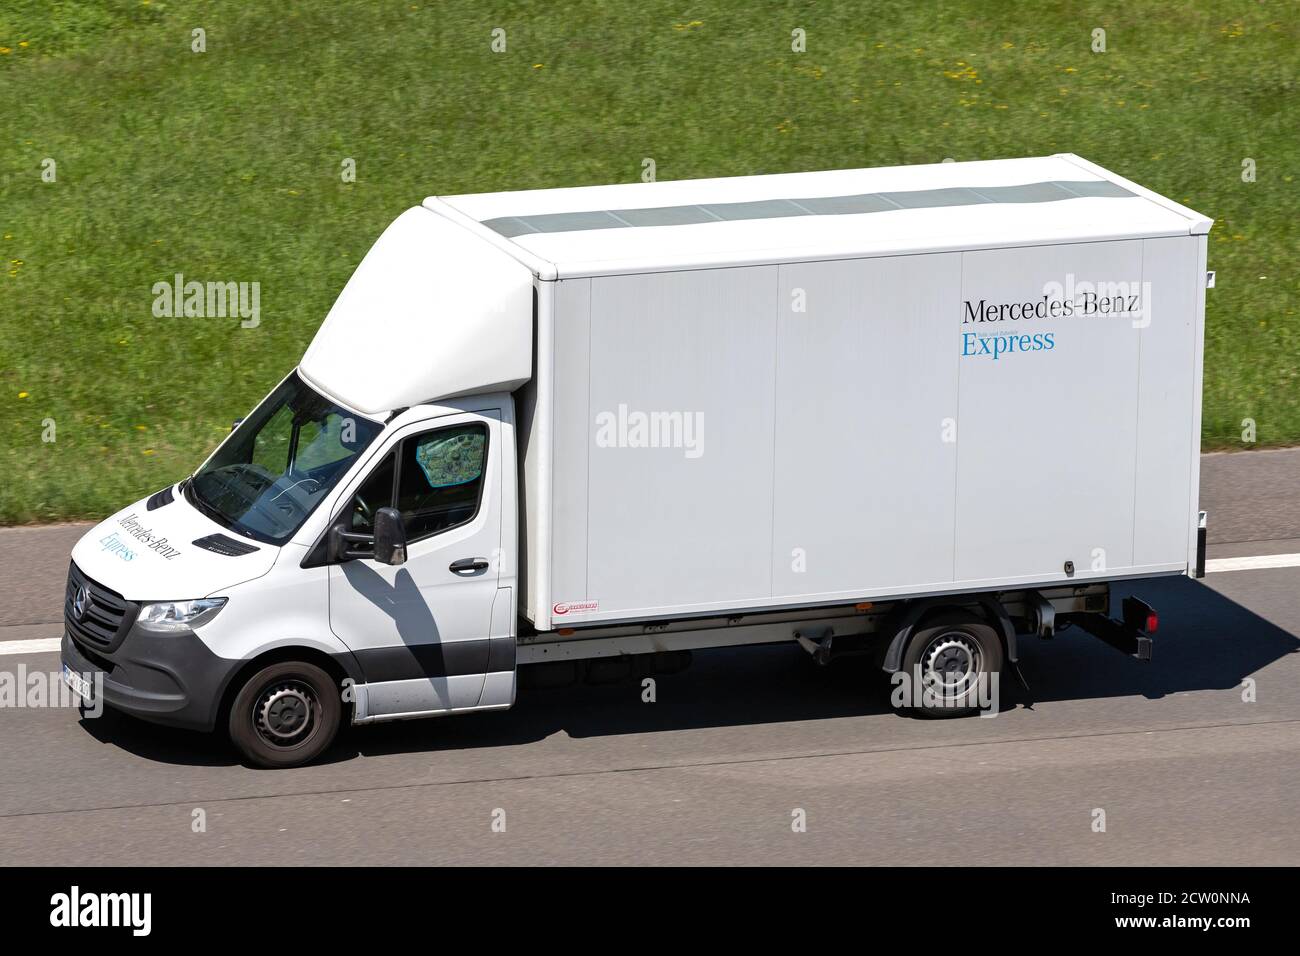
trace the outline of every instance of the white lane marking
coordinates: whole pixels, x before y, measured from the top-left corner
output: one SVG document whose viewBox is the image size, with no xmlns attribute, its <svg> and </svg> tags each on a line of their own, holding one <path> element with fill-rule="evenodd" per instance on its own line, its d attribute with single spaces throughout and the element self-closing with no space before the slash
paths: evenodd
<svg viewBox="0 0 1300 956">
<path fill-rule="evenodd" d="M 61 638 L 0 641 L 0 655 L 12 655 L 56 652 L 60 650 Z"/>
<path fill-rule="evenodd" d="M 1279 568 L 1300 567 L 1300 553 L 1281 554 L 1213 559 L 1206 561 L 1205 573 Z"/>
</svg>

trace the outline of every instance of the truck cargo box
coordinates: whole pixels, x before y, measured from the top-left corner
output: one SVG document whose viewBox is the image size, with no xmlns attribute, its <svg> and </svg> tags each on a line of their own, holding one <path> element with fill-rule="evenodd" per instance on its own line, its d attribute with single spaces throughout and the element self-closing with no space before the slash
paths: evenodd
<svg viewBox="0 0 1300 956">
<path fill-rule="evenodd" d="M 541 629 L 1188 572 L 1195 559 L 1207 218 L 1070 154 L 1056 157 L 433 198 L 424 205 L 515 258 L 533 272 L 536 290 L 533 376 L 517 393 L 523 494 L 521 613 Z"/>
</svg>

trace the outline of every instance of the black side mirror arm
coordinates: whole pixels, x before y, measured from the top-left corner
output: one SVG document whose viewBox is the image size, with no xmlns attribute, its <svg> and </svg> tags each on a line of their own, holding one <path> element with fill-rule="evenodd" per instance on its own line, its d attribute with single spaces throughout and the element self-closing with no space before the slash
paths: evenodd
<svg viewBox="0 0 1300 956">
<path fill-rule="evenodd" d="M 343 530 L 345 526 L 340 522 L 331 527 L 329 534 L 329 563 L 339 563 L 360 558 L 374 558 L 373 548 L 375 539 L 374 535 Z M 359 548 L 351 545 L 369 546 Z"/>
</svg>

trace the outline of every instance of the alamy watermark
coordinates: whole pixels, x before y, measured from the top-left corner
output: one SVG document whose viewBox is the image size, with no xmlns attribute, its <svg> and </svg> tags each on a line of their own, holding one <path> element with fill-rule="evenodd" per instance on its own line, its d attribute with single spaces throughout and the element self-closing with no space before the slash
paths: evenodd
<svg viewBox="0 0 1300 956">
<path fill-rule="evenodd" d="M 135 937 L 148 936 L 151 931 L 152 894 L 148 892 L 88 892 L 73 884 L 67 893 L 55 893 L 50 899 L 51 910 L 49 920 L 51 926 L 56 928 L 99 927 L 129 928 Z"/>
<path fill-rule="evenodd" d="M 697 459 L 703 455 L 704 416 L 702 412 L 672 411 L 648 411 L 630 410 L 626 404 L 619 403 L 616 411 L 602 411 L 595 416 L 596 433 L 595 437 L 596 445 L 601 448 L 664 448 L 683 449 L 686 459 Z"/>
<path fill-rule="evenodd" d="M 1068 273 L 1064 282 L 1049 281 L 1043 285 L 1043 300 L 1049 309 L 1059 304 L 1060 316 L 1130 318 L 1133 329 L 1147 328 L 1151 322 L 1152 294 L 1150 281 L 1096 281 L 1078 280 L 1073 273 Z"/>
<path fill-rule="evenodd" d="M 19 663 L 15 671 L 0 671 L 0 708 L 27 708 L 32 709 L 81 707 L 86 717 L 99 717 L 103 711 L 103 671 L 79 673 L 69 669 L 51 672 L 28 669 L 25 663 Z"/>
<path fill-rule="evenodd" d="M 153 300 L 152 313 L 156 318 L 216 318 L 239 317 L 241 327 L 248 329 L 255 328 L 260 324 L 260 282 L 202 282 L 195 280 L 186 281 L 182 273 L 176 273 L 172 282 L 158 281 L 152 287 Z"/>
<path fill-rule="evenodd" d="M 924 673 L 918 664 L 913 671 L 899 670 L 891 675 L 891 705 L 898 709 L 924 708 L 931 709 L 956 709 L 977 708 L 981 717 L 995 718 L 1000 711 L 1000 674 L 996 672 Z"/>
</svg>

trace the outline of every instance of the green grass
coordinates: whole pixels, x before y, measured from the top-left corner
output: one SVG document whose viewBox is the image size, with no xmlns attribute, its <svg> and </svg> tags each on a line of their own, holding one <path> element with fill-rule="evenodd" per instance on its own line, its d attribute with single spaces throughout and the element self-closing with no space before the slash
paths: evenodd
<svg viewBox="0 0 1300 956">
<path fill-rule="evenodd" d="M 660 179 L 1075 152 L 1216 218 L 1209 251 L 1219 287 L 1209 294 L 1204 429 L 1206 447 L 1239 447 L 1242 418 L 1256 420 L 1260 445 L 1300 442 L 1300 330 L 1297 326 L 1297 17 L 1293 2 L 1148 0 L 1126 3 L 660 3 L 626 0 L 581 4 L 379 2 L 239 3 L 4 0 L 0 25 L 0 523 L 100 515 L 185 474 L 297 359 L 356 263 L 390 219 L 428 194 L 636 181 L 643 157 L 654 157 Z M 192 279 L 261 282 L 261 326 L 242 330 L 237 319 L 154 319 L 152 285 L 178 272 Z M 808 53 L 790 53 L 791 29 L 807 30 Z M 507 53 L 490 51 L 491 29 L 507 29 Z M 358 182 L 340 182 L 340 162 L 357 160 Z M 206 29 L 207 53 L 189 51 L 194 27 Z M 1095 27 L 1106 29 L 1108 53 L 1089 50 Z M 57 161 L 57 183 L 40 181 L 45 157 Z M 1245 157 L 1257 161 L 1258 181 L 1241 182 Z M 42 442 L 44 420 L 55 421 L 57 442 Z"/>
</svg>

